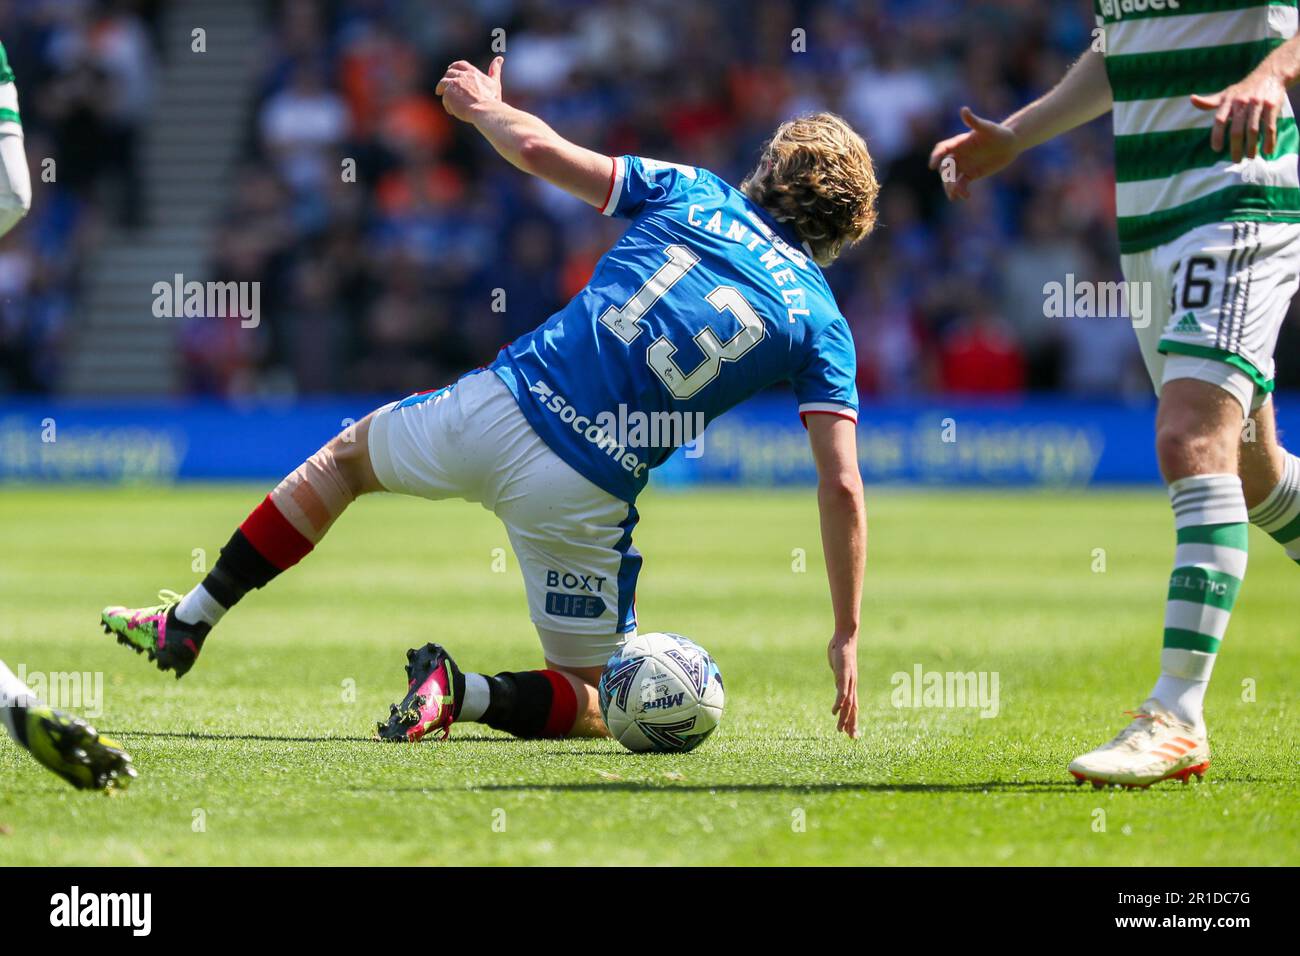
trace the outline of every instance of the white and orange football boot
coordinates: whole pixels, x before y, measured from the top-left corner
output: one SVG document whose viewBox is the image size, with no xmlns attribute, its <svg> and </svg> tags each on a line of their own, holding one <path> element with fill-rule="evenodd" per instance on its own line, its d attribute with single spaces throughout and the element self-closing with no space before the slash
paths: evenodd
<svg viewBox="0 0 1300 956">
<path fill-rule="evenodd" d="M 1210 763 L 1210 752 L 1205 728 L 1182 723 L 1155 698 L 1150 698 L 1135 712 L 1128 712 L 1133 718 L 1132 722 L 1111 741 L 1096 749 L 1080 756 L 1070 763 L 1068 769 L 1078 783 L 1091 782 L 1096 787 L 1116 785 L 1132 788 L 1144 788 L 1166 779 L 1179 779 L 1186 783 L 1192 775 L 1202 778 Z"/>
</svg>

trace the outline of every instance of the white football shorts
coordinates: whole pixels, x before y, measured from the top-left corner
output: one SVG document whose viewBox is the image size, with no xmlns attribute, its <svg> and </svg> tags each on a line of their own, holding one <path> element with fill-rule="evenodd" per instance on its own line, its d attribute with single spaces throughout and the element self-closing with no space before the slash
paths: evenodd
<svg viewBox="0 0 1300 956">
<path fill-rule="evenodd" d="M 1143 358 L 1158 395 L 1164 383 L 1186 377 L 1221 386 L 1239 400 L 1247 413 L 1267 402 L 1273 387 L 1275 345 L 1300 279 L 1300 224 L 1243 221 L 1203 225 L 1164 245 L 1120 257 L 1127 282 L 1149 283 L 1150 320 L 1136 329 Z"/>
<path fill-rule="evenodd" d="M 541 639 L 547 661 L 571 667 L 600 666 L 636 632 L 634 594 L 642 559 L 631 543 L 638 516 L 634 506 L 598 488 L 550 450 L 525 419 L 508 387 L 490 370 L 479 370 L 444 388 L 411 396 L 376 411 L 368 435 L 371 462 L 380 482 L 388 491 L 436 500 L 458 498 L 480 503 L 503 521 L 523 575 L 531 617 Z"/>
</svg>

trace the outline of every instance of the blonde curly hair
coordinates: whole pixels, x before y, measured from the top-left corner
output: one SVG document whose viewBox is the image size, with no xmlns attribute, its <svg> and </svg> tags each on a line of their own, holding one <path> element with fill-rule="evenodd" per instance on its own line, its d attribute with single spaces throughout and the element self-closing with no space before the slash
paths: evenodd
<svg viewBox="0 0 1300 956">
<path fill-rule="evenodd" d="M 828 266 L 845 248 L 869 234 L 876 223 L 875 204 L 879 187 L 870 155 L 863 139 L 840 117 L 826 111 L 799 116 L 782 124 L 765 145 L 757 168 L 741 183 L 741 191 L 780 221 L 789 223 L 811 250 L 816 263 Z"/>
</svg>

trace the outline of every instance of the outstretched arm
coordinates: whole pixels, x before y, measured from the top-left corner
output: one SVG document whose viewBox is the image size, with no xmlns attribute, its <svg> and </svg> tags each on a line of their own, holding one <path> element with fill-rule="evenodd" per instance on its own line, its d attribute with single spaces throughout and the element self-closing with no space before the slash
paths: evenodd
<svg viewBox="0 0 1300 956">
<path fill-rule="evenodd" d="M 969 182 L 997 173 L 1007 166 L 1022 152 L 1103 115 L 1111 109 L 1112 97 L 1103 54 L 1090 50 L 1081 56 L 1052 90 L 999 123 L 978 116 L 964 106 L 960 116 L 970 130 L 935 145 L 930 158 L 930 168 L 939 169 L 948 198 L 969 198 Z"/>
<path fill-rule="evenodd" d="M 836 680 L 836 698 L 832 712 L 838 716 L 838 729 L 856 738 L 858 710 L 857 689 L 857 648 L 866 551 L 867 526 L 862 482 L 857 459 L 856 424 L 847 418 L 825 414 L 809 414 L 807 418 L 809 436 L 818 473 L 818 501 L 822 539 L 834 616 L 834 632 L 828 648 L 828 659 Z"/>
<path fill-rule="evenodd" d="M 613 179 L 613 161 L 610 157 L 579 146 L 563 138 L 538 117 L 508 105 L 502 99 L 501 79 L 504 58 L 499 56 L 492 61 L 486 74 L 464 60 L 452 63 L 435 89 L 449 114 L 474 126 L 506 160 L 525 172 L 548 181 L 597 208 L 604 207 Z"/>
</svg>

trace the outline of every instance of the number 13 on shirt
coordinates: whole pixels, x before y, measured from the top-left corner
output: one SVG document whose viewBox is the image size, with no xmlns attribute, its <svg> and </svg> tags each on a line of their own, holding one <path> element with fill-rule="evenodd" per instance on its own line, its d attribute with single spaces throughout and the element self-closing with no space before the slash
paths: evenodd
<svg viewBox="0 0 1300 956">
<path fill-rule="evenodd" d="M 725 342 L 720 341 L 713 329 L 707 325 L 693 337 L 704 356 L 703 361 L 689 373 L 683 372 L 673 358 L 677 348 L 663 335 L 651 343 L 646 353 L 647 364 L 674 397 L 680 400 L 689 400 L 719 375 L 722 362 L 736 362 L 766 337 L 766 329 L 762 320 L 738 289 L 729 285 L 719 285 L 703 297 L 717 312 L 729 312 L 741 325 L 740 330 Z M 629 346 L 646 330 L 640 321 L 659 299 L 700 262 L 699 257 L 686 246 L 674 243 L 665 249 L 668 259 L 623 306 L 609 306 L 599 320 Z"/>
</svg>

